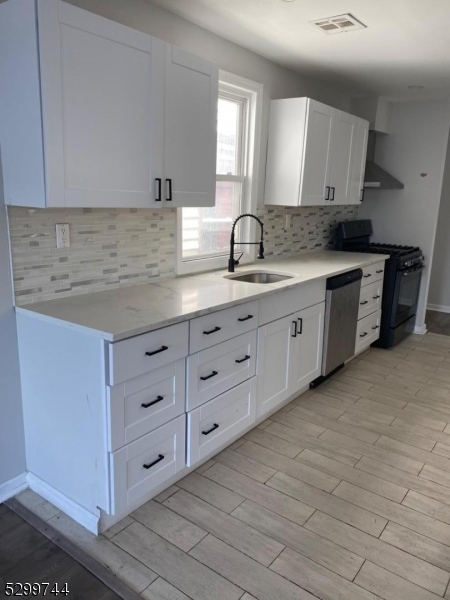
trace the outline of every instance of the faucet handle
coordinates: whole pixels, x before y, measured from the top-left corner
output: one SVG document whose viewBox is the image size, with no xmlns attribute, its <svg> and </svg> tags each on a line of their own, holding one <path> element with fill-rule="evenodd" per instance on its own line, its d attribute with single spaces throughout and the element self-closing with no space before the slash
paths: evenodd
<svg viewBox="0 0 450 600">
<path fill-rule="evenodd" d="M 260 259 L 264 259 L 264 245 L 262 239 L 259 244 L 259 253 L 257 258 Z"/>
</svg>

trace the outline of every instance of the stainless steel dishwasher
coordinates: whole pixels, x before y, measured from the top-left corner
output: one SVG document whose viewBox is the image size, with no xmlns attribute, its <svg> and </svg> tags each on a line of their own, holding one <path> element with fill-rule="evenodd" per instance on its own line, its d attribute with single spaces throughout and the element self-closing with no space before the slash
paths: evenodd
<svg viewBox="0 0 450 600">
<path fill-rule="evenodd" d="M 311 383 L 311 387 L 316 387 L 337 370 L 342 367 L 344 363 L 354 355 L 359 306 L 360 291 L 362 274 L 362 269 L 357 269 L 328 279 L 326 286 L 326 297 L 322 370 L 322 375 Z"/>
</svg>

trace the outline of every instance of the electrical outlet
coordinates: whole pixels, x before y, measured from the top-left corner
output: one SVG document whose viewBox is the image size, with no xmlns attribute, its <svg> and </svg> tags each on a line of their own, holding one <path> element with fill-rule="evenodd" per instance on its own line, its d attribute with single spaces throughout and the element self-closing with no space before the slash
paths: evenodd
<svg viewBox="0 0 450 600">
<path fill-rule="evenodd" d="M 66 248 L 70 247 L 70 237 L 69 224 L 56 224 L 56 232 L 57 248 Z"/>
</svg>

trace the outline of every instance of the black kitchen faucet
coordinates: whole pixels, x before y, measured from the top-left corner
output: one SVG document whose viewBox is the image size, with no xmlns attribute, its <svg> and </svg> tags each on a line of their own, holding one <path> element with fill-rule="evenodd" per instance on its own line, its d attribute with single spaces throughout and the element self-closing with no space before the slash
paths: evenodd
<svg viewBox="0 0 450 600">
<path fill-rule="evenodd" d="M 228 263 L 228 272 L 235 272 L 235 266 L 239 264 L 239 258 L 237 261 L 234 257 L 235 237 L 235 227 L 239 220 L 245 217 L 249 217 L 255 219 L 259 224 L 261 228 L 261 237 L 259 242 L 236 242 L 242 244 L 259 244 L 259 252 L 257 258 L 260 259 L 264 259 L 264 246 L 263 242 L 264 232 L 264 225 L 262 221 L 256 216 L 250 213 L 245 213 L 236 218 L 233 224 L 231 232 L 230 243 L 230 255 Z"/>
</svg>

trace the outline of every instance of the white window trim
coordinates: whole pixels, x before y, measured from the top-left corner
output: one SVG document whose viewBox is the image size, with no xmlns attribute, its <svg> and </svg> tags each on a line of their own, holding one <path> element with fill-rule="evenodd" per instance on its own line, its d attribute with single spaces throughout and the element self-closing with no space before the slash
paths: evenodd
<svg viewBox="0 0 450 600">
<path fill-rule="evenodd" d="M 247 175 L 244 182 L 245 212 L 256 212 L 258 193 L 260 152 L 263 102 L 263 85 L 247 79 L 224 71 L 219 71 L 219 84 L 221 88 L 240 96 L 245 95 L 248 99 L 248 108 L 246 118 L 248 149 L 244 149 L 248 162 L 246 170 Z M 228 263 L 228 256 L 216 256 L 201 258 L 195 260 L 183 261 L 182 250 L 182 209 L 178 208 L 177 214 L 176 273 L 182 275 L 226 268 Z M 249 236 L 247 241 L 256 241 L 256 222 L 252 219 L 246 219 L 245 226 L 243 230 L 245 237 Z M 247 264 L 255 261 L 256 255 L 256 246 L 249 246 L 240 260 L 240 264 Z M 220 176 L 220 180 L 227 180 L 227 175 Z M 229 177 L 234 181 L 241 178 Z M 238 246 L 236 253 L 240 254 Z"/>
</svg>

